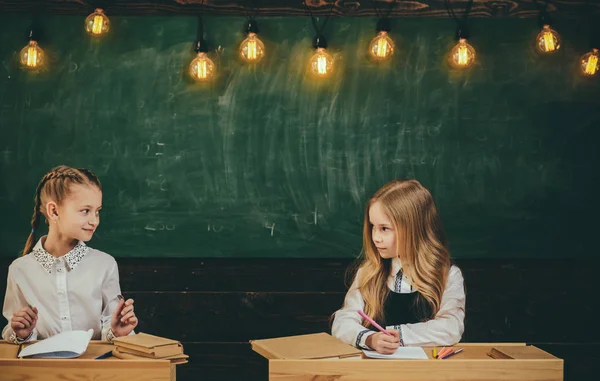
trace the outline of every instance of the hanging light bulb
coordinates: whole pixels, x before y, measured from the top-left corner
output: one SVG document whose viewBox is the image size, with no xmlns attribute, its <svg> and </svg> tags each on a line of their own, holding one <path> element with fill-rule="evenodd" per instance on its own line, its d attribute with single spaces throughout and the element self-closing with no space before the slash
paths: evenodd
<svg viewBox="0 0 600 381">
<path fill-rule="evenodd" d="M 581 57 L 580 62 L 580 67 L 584 75 L 593 76 L 597 74 L 599 70 L 599 51 L 597 48 L 593 48 L 591 51 Z"/>
<path fill-rule="evenodd" d="M 195 80 L 201 82 L 206 82 L 212 80 L 215 74 L 215 66 L 212 60 L 208 56 L 208 46 L 204 39 L 203 18 L 201 13 L 198 18 L 197 41 L 196 39 L 195 51 L 197 55 L 191 62 L 189 66 L 189 75 Z M 204 1 L 202 1 L 202 6 L 204 5 Z"/>
<path fill-rule="evenodd" d="M 23 66 L 27 68 L 33 69 L 41 67 L 44 63 L 45 55 L 42 49 L 38 45 L 37 41 L 32 39 L 33 35 L 33 31 L 30 31 L 30 40 L 28 44 L 21 50 L 20 55 L 20 61 Z"/>
<path fill-rule="evenodd" d="M 243 59 L 248 62 L 258 62 L 263 58 L 264 54 L 264 45 L 262 41 L 257 37 L 256 33 L 249 32 L 247 37 L 242 43 L 240 47 L 240 52 Z"/>
<path fill-rule="evenodd" d="M 551 28 L 552 21 L 550 15 L 547 10 L 548 3 L 550 2 L 546 1 L 544 7 L 539 9 L 538 22 L 542 29 L 541 30 L 536 37 L 535 44 L 537 49 L 542 53 L 552 53 L 559 50 L 561 46 L 561 42 L 560 37 L 556 31 Z M 537 6 L 537 0 L 536 3 Z"/>
<path fill-rule="evenodd" d="M 324 77 L 331 73 L 333 68 L 333 60 L 331 56 L 327 53 L 325 48 L 317 48 L 316 53 L 311 57 L 310 62 L 310 68 L 312 73 L 320 77 Z"/>
<path fill-rule="evenodd" d="M 549 53 L 554 52 L 560 49 L 561 44 L 560 37 L 557 32 L 550 28 L 550 24 L 544 24 L 541 32 L 537 35 L 536 40 L 536 45 L 539 50 L 544 53 Z"/>
<path fill-rule="evenodd" d="M 378 21 L 377 30 L 378 34 L 371 42 L 369 46 L 369 52 L 372 58 L 378 61 L 382 61 L 387 60 L 393 55 L 395 48 L 393 40 L 389 36 L 388 34 L 391 29 L 387 18 L 383 18 Z"/>
<path fill-rule="evenodd" d="M 246 31 L 247 33 L 247 38 L 241 43 L 240 48 L 240 54 L 243 60 L 251 63 L 260 61 L 264 56 L 265 52 L 265 48 L 263 42 L 259 39 L 257 35 L 259 31 L 256 21 L 254 19 L 250 19 L 248 23 Z"/>
<path fill-rule="evenodd" d="M 214 64 L 207 55 L 203 52 L 198 52 L 197 57 L 191 62 L 190 67 L 190 73 L 193 78 L 198 81 L 208 81 L 212 79 L 214 75 Z"/>
<path fill-rule="evenodd" d="M 459 38 L 459 42 L 453 48 L 450 53 L 450 62 L 451 66 L 457 69 L 465 69 L 471 67 L 475 61 L 475 51 L 473 47 L 467 43 L 467 38 Z"/>
<path fill-rule="evenodd" d="M 369 51 L 371 55 L 374 59 L 383 61 L 389 59 L 393 55 L 395 47 L 393 41 L 389 36 L 387 31 L 380 31 L 377 36 L 371 42 L 369 47 Z"/>
<path fill-rule="evenodd" d="M 104 13 L 103 9 L 98 8 L 85 19 L 85 24 L 84 24 L 86 32 L 94 36 L 100 36 L 107 33 L 110 27 L 110 22 L 108 18 Z"/>
<path fill-rule="evenodd" d="M 203 82 L 210 81 L 214 77 L 215 67 L 214 63 L 207 55 L 206 43 L 202 40 L 198 40 L 195 51 L 197 52 L 197 56 L 191 61 L 189 68 L 189 72 L 192 78 L 197 81 Z"/>
<path fill-rule="evenodd" d="M 467 20 L 474 0 L 470 0 L 466 7 L 462 19 L 457 18 L 454 11 L 451 6 L 449 0 L 445 0 L 446 7 L 450 16 L 454 19 L 457 24 L 456 35 L 458 42 L 451 50 L 448 58 L 450 67 L 461 70 L 469 68 L 474 64 L 476 55 L 475 50 L 472 46 L 467 43 L 467 39 L 470 37 Z"/>
<path fill-rule="evenodd" d="M 311 73 L 316 76 L 321 78 L 329 75 L 333 70 L 333 58 L 326 52 L 327 42 L 323 36 L 317 36 L 314 41 L 313 46 L 316 50 L 315 54 L 310 58 L 309 63 L 309 68 Z"/>
</svg>

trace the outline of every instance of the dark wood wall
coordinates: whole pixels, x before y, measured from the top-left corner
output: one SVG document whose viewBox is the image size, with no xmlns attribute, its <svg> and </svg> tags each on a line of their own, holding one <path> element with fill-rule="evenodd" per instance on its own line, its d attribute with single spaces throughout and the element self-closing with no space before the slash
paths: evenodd
<svg viewBox="0 0 600 381">
<path fill-rule="evenodd" d="M 270 337 L 328 331 L 330 314 L 341 305 L 345 292 L 344 274 L 351 261 L 332 259 L 166 259 L 129 258 L 118 259 L 124 296 L 134 298 L 140 322 L 138 331 L 151 333 L 179 340 L 184 343 L 185 352 L 191 356 L 190 363 L 178 367 L 178 380 L 267 380 L 267 361 L 250 350 L 249 340 Z M 600 265 L 600 260 L 495 260 L 463 259 L 457 261 L 465 277 L 467 289 L 466 327 L 463 342 L 528 342 L 565 359 L 565 379 L 569 381 L 597 380 L 597 371 L 600 360 L 600 332 L 597 328 L 598 305 L 596 273 Z M 5 279 L 10 259 L 0 259 L 0 278 Z"/>
<path fill-rule="evenodd" d="M 120 0 L 1 0 L 0 5 L 0 12 L 40 14 L 45 13 L 68 15 L 86 15 L 96 7 L 103 7 L 108 15 L 191 15 L 198 14 L 202 11 L 208 15 L 241 15 L 248 13 L 259 16 L 307 16 L 307 10 L 302 0 Z M 314 15 L 324 16 L 330 14 L 335 17 L 346 16 L 352 17 L 377 16 L 376 6 L 383 14 L 388 14 L 392 17 L 449 17 L 444 0 L 306 0 L 306 4 Z M 474 0 L 470 12 L 470 17 L 537 17 L 540 7 L 559 17 L 583 17 L 600 9 L 600 3 L 596 0 L 558 0 L 552 1 L 536 0 Z M 469 0 L 450 0 L 450 4 L 458 17 L 462 17 L 464 11 L 468 5 Z"/>
</svg>

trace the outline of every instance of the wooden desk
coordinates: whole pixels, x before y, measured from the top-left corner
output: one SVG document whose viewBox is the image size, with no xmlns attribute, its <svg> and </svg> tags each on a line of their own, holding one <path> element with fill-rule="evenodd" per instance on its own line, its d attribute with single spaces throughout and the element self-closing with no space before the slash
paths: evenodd
<svg viewBox="0 0 600 381">
<path fill-rule="evenodd" d="M 486 355 L 493 346 L 526 345 L 521 343 L 508 344 L 504 343 L 493 344 L 489 343 L 460 343 L 455 347 L 464 347 L 463 352 L 443 360 L 432 359 L 432 348 L 424 348 L 430 360 L 393 360 L 369 359 L 365 358 L 352 360 L 293 360 L 279 359 L 269 360 L 269 381 L 301 381 L 316 380 L 359 381 L 431 381 L 437 380 L 456 381 L 563 381 L 563 360 L 539 350 L 548 356 L 542 359 L 492 359 Z"/>
<path fill-rule="evenodd" d="M 95 358 L 113 349 L 113 345 L 99 341 L 91 341 L 86 352 L 81 357 L 73 359 L 16 359 L 18 349 L 17 345 L 0 341 L 0 372 L 2 381 L 40 380 L 49 381 L 64 381 L 68 380 L 89 381 L 95 380 L 134 381 L 139 380 L 150 381 L 176 381 L 176 366 L 167 360 L 124 360 L 112 357 L 100 360 L 95 360 Z"/>
</svg>

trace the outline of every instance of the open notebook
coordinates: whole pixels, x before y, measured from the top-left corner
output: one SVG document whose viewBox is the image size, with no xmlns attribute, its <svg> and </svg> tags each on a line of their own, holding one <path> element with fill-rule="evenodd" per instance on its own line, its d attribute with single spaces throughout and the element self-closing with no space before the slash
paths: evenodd
<svg viewBox="0 0 600 381">
<path fill-rule="evenodd" d="M 426 360 L 429 358 L 421 347 L 400 347 L 392 354 L 381 354 L 375 351 L 363 350 L 363 352 L 366 356 L 370 358 L 381 359 L 422 359 Z"/>
<path fill-rule="evenodd" d="M 18 357 L 39 358 L 73 358 L 78 357 L 85 352 L 94 333 L 93 329 L 86 331 L 81 330 L 77 331 L 69 331 L 58 334 L 30 345 L 20 351 Z"/>
</svg>

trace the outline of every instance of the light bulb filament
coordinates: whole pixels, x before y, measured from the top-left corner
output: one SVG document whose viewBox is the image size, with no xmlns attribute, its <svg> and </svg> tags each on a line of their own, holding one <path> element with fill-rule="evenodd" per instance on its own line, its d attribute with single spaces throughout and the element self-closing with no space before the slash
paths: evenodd
<svg viewBox="0 0 600 381">
<path fill-rule="evenodd" d="M 248 57 L 249 60 L 253 60 L 257 58 L 257 45 L 255 40 L 253 39 L 251 40 L 249 40 L 247 45 Z"/>
<path fill-rule="evenodd" d="M 457 57 L 457 64 L 463 66 L 468 64 L 468 50 L 466 46 L 462 45 L 458 47 Z"/>
<path fill-rule="evenodd" d="M 34 46 L 30 46 L 29 48 L 28 46 L 27 57 L 27 66 L 32 67 L 38 66 L 37 65 L 37 51 L 35 47 Z"/>
<path fill-rule="evenodd" d="M 104 21 L 102 16 L 100 15 L 95 15 L 93 19 L 92 33 L 95 34 L 101 34 L 102 32 L 103 25 Z"/>
<path fill-rule="evenodd" d="M 547 31 L 543 33 L 543 41 L 545 50 L 549 52 L 555 50 L 554 36 L 553 36 L 551 32 Z"/>
<path fill-rule="evenodd" d="M 380 38 L 377 47 L 377 56 L 382 58 L 386 57 L 388 45 L 386 39 L 384 38 Z"/>
<path fill-rule="evenodd" d="M 320 55 L 317 62 L 318 72 L 319 75 L 323 75 L 327 74 L 327 59 L 325 56 L 321 55 Z"/>
<path fill-rule="evenodd" d="M 598 69 L 598 56 L 594 55 L 591 55 L 588 60 L 585 69 L 585 74 L 592 75 L 594 75 Z"/>
<path fill-rule="evenodd" d="M 198 78 L 204 79 L 207 78 L 207 64 L 205 60 L 202 60 L 198 62 L 197 67 L 197 74 Z"/>
</svg>

